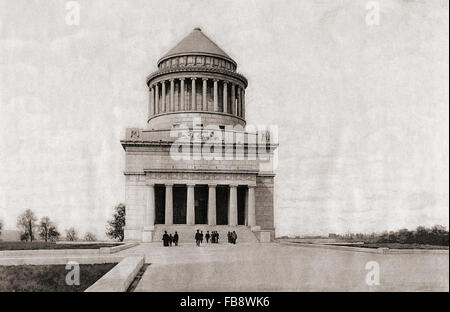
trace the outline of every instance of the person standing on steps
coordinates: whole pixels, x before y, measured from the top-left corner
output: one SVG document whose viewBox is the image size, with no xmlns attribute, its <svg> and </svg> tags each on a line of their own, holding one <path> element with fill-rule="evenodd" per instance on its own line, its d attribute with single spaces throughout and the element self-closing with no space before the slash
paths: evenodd
<svg viewBox="0 0 450 312">
<path fill-rule="evenodd" d="M 173 239 L 173 238 L 172 234 L 169 234 L 169 246 L 172 247 Z"/>
<path fill-rule="evenodd" d="M 166 247 L 170 246 L 169 245 L 169 234 L 168 236 L 167 231 L 164 231 L 163 237 L 162 238 L 163 242 L 163 246 Z"/>
<path fill-rule="evenodd" d="M 218 244 L 219 242 L 219 234 L 216 230 L 215 235 L 215 243 Z"/>
<path fill-rule="evenodd" d="M 207 231 L 205 236 L 206 240 L 207 245 L 209 243 L 210 235 L 209 231 Z"/>
<path fill-rule="evenodd" d="M 236 244 L 237 236 L 236 232 L 234 231 L 231 233 L 232 237 L 232 243 L 235 244 Z"/>
<path fill-rule="evenodd" d="M 198 229 L 197 230 L 197 231 L 195 235 L 196 246 L 199 247 L 200 245 L 200 233 Z"/>
<path fill-rule="evenodd" d="M 200 243 L 203 244 L 203 238 L 204 236 L 203 231 L 201 231 L 200 236 Z"/>
<path fill-rule="evenodd" d="M 173 241 L 176 247 L 177 245 L 178 247 L 178 243 L 179 237 L 177 231 L 175 231 L 175 233 L 173 237 Z"/>
</svg>

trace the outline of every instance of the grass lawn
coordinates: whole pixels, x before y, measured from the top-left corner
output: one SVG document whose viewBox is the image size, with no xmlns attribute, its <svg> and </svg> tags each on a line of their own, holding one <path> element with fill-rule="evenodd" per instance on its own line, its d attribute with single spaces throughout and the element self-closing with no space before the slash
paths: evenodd
<svg viewBox="0 0 450 312">
<path fill-rule="evenodd" d="M 0 242 L 0 250 L 27 250 L 50 249 L 97 249 L 103 247 L 112 247 L 117 246 L 123 243 L 99 243 L 85 244 L 87 243 L 79 244 L 58 244 L 49 242 L 35 241 L 33 242 Z"/>
<path fill-rule="evenodd" d="M 332 244 L 334 245 L 345 246 L 354 247 L 373 248 L 377 248 L 384 247 L 392 249 L 429 249 L 448 250 L 449 246 L 430 245 L 424 244 L 416 244 L 388 243 L 376 243 L 354 244 L 347 244 L 343 243 L 341 244 Z"/>
<path fill-rule="evenodd" d="M 71 286 L 66 284 L 65 279 L 67 274 L 71 270 L 66 270 L 65 265 L 31 265 L 9 266 L 0 266 L 0 292 L 82 292 L 98 280 L 102 276 L 117 264 L 80 264 L 80 286 L 75 285 Z"/>
</svg>

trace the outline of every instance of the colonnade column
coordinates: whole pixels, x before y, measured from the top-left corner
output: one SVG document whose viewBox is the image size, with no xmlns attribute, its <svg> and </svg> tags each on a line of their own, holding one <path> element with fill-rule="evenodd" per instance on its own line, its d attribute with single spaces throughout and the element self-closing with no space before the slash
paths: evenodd
<svg viewBox="0 0 450 312">
<path fill-rule="evenodd" d="M 197 78 L 191 78 L 192 82 L 192 89 L 191 94 L 192 92 L 191 110 L 196 110 L 196 81 L 195 83 L 196 79 Z"/>
<path fill-rule="evenodd" d="M 180 110 L 184 110 L 185 109 L 184 105 L 185 99 L 184 82 L 185 78 L 180 78 L 180 89 L 179 108 Z"/>
<path fill-rule="evenodd" d="M 242 115 L 241 117 L 245 119 L 245 89 L 243 89 L 241 90 L 242 96 Z"/>
<path fill-rule="evenodd" d="M 154 90 L 153 86 L 154 85 L 150 86 L 150 95 L 149 104 L 148 113 L 149 119 L 153 114 L 154 116 Z"/>
<path fill-rule="evenodd" d="M 213 111 L 216 112 L 218 111 L 218 80 L 216 79 L 213 80 L 214 84 L 213 89 L 214 87 L 213 94 Z"/>
<path fill-rule="evenodd" d="M 145 211 L 144 216 L 144 222 L 142 236 L 142 241 L 145 242 L 151 242 L 152 240 L 152 236 L 154 228 L 155 218 L 155 201 L 154 184 L 152 183 L 147 183 L 147 202 Z"/>
<path fill-rule="evenodd" d="M 256 225 L 256 221 L 255 202 L 255 186 L 248 186 L 248 218 L 247 223 L 248 221 L 248 226 L 252 227 Z"/>
<path fill-rule="evenodd" d="M 230 184 L 229 195 L 229 209 L 228 222 L 230 226 L 237 226 L 238 221 L 237 206 L 237 184 Z"/>
<path fill-rule="evenodd" d="M 237 107 L 236 114 L 237 116 L 241 116 L 241 95 L 240 91 L 241 89 L 239 85 L 236 86 L 237 90 Z"/>
<path fill-rule="evenodd" d="M 173 223 L 173 191 L 172 193 L 173 188 L 173 184 L 165 184 L 165 225 L 172 225 Z"/>
<path fill-rule="evenodd" d="M 155 85 L 155 114 L 159 114 L 159 86 L 157 82 Z"/>
<path fill-rule="evenodd" d="M 235 87 L 234 83 L 232 83 L 231 88 L 231 109 L 230 113 L 234 115 L 236 114 L 235 95 Z"/>
<path fill-rule="evenodd" d="M 195 223 L 195 214 L 194 195 L 194 184 L 187 184 L 187 204 L 186 223 L 189 225 L 194 225 Z"/>
<path fill-rule="evenodd" d="M 227 96 L 228 86 L 227 82 L 224 81 L 223 86 L 223 111 L 224 113 L 228 113 Z"/>
<path fill-rule="evenodd" d="M 170 79 L 170 108 L 166 111 L 175 111 L 175 107 L 174 94 L 174 79 Z"/>
<path fill-rule="evenodd" d="M 162 100 L 162 105 L 161 112 L 166 112 L 166 94 L 165 85 L 165 81 L 163 81 L 165 80 L 161 81 L 162 86 L 162 90 L 161 93 L 162 97 L 161 102 Z"/>
<path fill-rule="evenodd" d="M 208 225 L 216 225 L 216 184 L 209 184 L 208 186 L 209 190 L 208 195 Z"/>
<path fill-rule="evenodd" d="M 200 110 L 208 110 L 207 103 L 207 83 L 208 79 L 206 78 L 202 78 L 203 83 L 202 86 L 202 109 Z"/>
</svg>

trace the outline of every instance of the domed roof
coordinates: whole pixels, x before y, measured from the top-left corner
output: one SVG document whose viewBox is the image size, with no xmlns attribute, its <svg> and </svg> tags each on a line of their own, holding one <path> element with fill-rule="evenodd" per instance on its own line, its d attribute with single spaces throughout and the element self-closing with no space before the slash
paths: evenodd
<svg viewBox="0 0 450 312">
<path fill-rule="evenodd" d="M 194 30 L 182 40 L 159 60 L 158 64 L 165 59 L 169 58 L 173 56 L 182 55 L 205 55 L 218 56 L 227 59 L 236 64 L 236 62 L 229 56 L 215 43 L 204 34 L 203 33 L 200 28 L 194 28 Z"/>
</svg>

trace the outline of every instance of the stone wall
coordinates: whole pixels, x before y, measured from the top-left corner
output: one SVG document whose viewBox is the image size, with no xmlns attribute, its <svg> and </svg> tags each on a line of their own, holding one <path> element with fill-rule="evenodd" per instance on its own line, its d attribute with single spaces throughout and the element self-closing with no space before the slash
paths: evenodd
<svg viewBox="0 0 450 312">
<path fill-rule="evenodd" d="M 180 170 L 178 169 L 205 170 L 250 171 L 255 172 L 259 172 L 259 164 L 257 160 L 248 160 L 250 159 L 238 160 L 235 159 L 231 160 L 207 160 L 205 159 L 193 160 L 191 155 L 191 160 L 177 160 L 172 158 L 169 153 L 169 148 L 153 147 L 146 147 L 147 151 L 142 151 L 142 149 L 137 149 L 134 151 L 128 151 L 126 155 L 126 161 L 125 172 L 136 172 L 143 173 L 144 169 L 151 170 Z"/>
<path fill-rule="evenodd" d="M 125 236 L 126 240 L 141 240 L 142 236 L 141 232 L 143 226 L 144 214 L 147 202 L 147 189 L 145 181 L 145 175 L 125 175 L 126 183 L 126 189 L 125 193 L 126 199 L 126 219 Z"/>
<path fill-rule="evenodd" d="M 257 176 L 256 180 L 257 184 L 255 191 L 255 196 L 256 224 L 263 229 L 274 230 L 274 180 L 273 176 Z"/>
<path fill-rule="evenodd" d="M 174 124 L 178 124 L 183 125 L 189 128 L 194 128 L 193 121 L 198 120 L 205 128 L 209 125 L 214 125 L 233 126 L 238 125 L 245 126 L 245 122 L 242 118 L 228 114 L 217 112 L 171 112 L 158 115 L 151 118 L 148 124 L 148 129 L 170 129 Z"/>
</svg>

